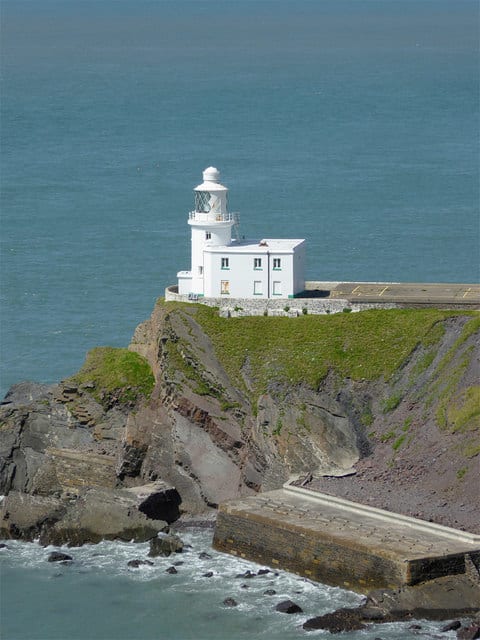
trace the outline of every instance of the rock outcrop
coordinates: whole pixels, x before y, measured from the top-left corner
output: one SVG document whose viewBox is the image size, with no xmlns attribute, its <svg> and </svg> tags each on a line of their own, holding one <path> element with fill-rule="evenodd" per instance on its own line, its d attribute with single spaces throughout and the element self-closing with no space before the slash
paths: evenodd
<svg viewBox="0 0 480 640">
<path fill-rule="evenodd" d="M 205 324 L 205 314 L 216 312 L 187 305 L 158 302 L 150 319 L 138 326 L 129 349 L 147 360 L 156 379 L 152 394 L 129 393 L 131 387 L 102 389 L 97 374 L 91 368 L 57 385 L 18 384 L 11 388 L 0 408 L 0 493 L 7 494 L 1 527 L 4 534 L 13 537 L 57 536 L 57 540 L 94 540 L 102 536 L 121 537 L 130 535 L 132 524 L 141 540 L 182 514 L 196 515 L 213 510 L 223 501 L 281 487 L 284 482 L 298 476 L 304 483 L 330 483 L 320 489 L 368 502 L 373 494 L 383 507 L 474 530 L 479 497 L 471 490 L 480 479 L 475 438 L 479 424 L 458 422 L 474 399 L 478 354 L 475 331 L 464 332 L 472 317 L 464 314 L 439 316 L 430 332 L 421 334 L 389 378 L 342 374 L 322 361 L 326 373 L 315 382 L 294 382 L 278 373 L 279 352 L 288 360 L 289 344 L 269 347 L 258 341 L 253 330 L 250 343 L 238 341 L 232 354 L 216 352 L 213 330 Z M 348 358 L 356 349 L 354 334 L 343 333 L 352 313 L 334 335 L 336 354 Z M 373 338 L 391 352 L 398 350 L 402 335 L 390 336 L 389 316 L 385 316 L 385 335 Z M 258 318 L 251 321 L 293 323 L 330 321 L 329 318 Z M 297 344 L 294 324 L 290 324 L 292 341 L 311 368 L 311 343 Z M 164 482 L 155 495 L 142 503 L 138 487 Z M 356 496 L 367 474 L 371 482 L 364 495 Z M 241 364 L 233 371 L 229 358 L 236 358 L 242 348 Z M 413 514 L 408 501 L 421 496 Z M 405 496 L 405 504 L 396 505 L 394 495 Z M 320 324 L 311 340 L 322 339 Z M 225 318 L 223 324 L 250 320 Z M 120 508 L 127 516 L 114 523 Z M 266 382 L 259 384 L 259 365 Z M 90 532 L 76 537 L 75 528 Z M 373 313 L 406 314 L 399 310 Z M 90 520 L 106 523 L 102 530 Z M 271 340 L 264 329 L 261 341 Z M 442 412 L 443 427 L 437 423 Z"/>
</svg>

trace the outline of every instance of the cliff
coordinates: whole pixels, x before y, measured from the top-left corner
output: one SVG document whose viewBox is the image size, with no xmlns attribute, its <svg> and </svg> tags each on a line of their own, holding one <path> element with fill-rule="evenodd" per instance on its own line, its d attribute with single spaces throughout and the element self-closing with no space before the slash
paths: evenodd
<svg viewBox="0 0 480 640">
<path fill-rule="evenodd" d="M 128 350 L 94 350 L 79 373 L 56 386 L 16 385 L 5 398 L 0 415 L 0 493 L 9 494 L 3 508 L 2 532 L 10 536 L 30 537 L 57 528 L 68 510 L 102 492 L 117 492 L 154 483 L 158 507 L 147 515 L 140 499 L 132 509 L 143 522 L 171 522 L 178 506 L 180 512 L 196 514 L 211 510 L 226 499 L 278 488 L 287 480 L 298 476 L 305 486 L 472 531 L 478 531 L 479 435 L 478 338 L 480 319 L 477 313 L 422 309 L 380 310 L 320 316 L 220 318 L 215 310 L 201 305 L 157 302 L 150 319 L 138 326 Z M 20 495 L 31 501 L 54 500 L 29 527 L 13 523 Z"/>
</svg>

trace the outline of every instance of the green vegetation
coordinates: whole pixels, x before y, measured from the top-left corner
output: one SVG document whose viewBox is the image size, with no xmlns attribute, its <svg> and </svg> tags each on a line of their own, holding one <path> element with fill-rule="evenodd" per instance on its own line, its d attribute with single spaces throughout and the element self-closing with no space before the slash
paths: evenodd
<svg viewBox="0 0 480 640">
<path fill-rule="evenodd" d="M 456 397 L 454 397 L 445 410 L 446 418 L 452 432 L 461 431 L 467 431 L 471 429 L 477 429 L 480 425 L 480 386 L 473 386 L 465 389 Z"/>
<path fill-rule="evenodd" d="M 462 479 L 465 475 L 468 469 L 466 468 L 468 467 L 464 467 L 458 470 L 457 469 L 456 475 L 458 479 Z"/>
<path fill-rule="evenodd" d="M 384 443 L 385 442 L 387 442 L 396 436 L 396 431 L 394 430 L 392 430 L 380 436 L 380 441 Z"/>
<path fill-rule="evenodd" d="M 459 383 L 465 371 L 468 367 L 473 353 L 473 345 L 463 354 L 458 363 L 454 368 L 449 370 L 446 384 L 441 376 L 439 380 L 439 384 L 444 383 L 445 385 L 442 390 L 438 393 L 438 403 L 436 413 L 436 418 L 437 422 L 441 428 L 446 428 L 449 426 L 448 411 Z"/>
<path fill-rule="evenodd" d="M 470 458 L 472 458 L 480 454 L 480 441 L 478 438 L 472 441 L 471 441 L 466 445 L 464 449 L 464 453 L 465 457 Z"/>
<path fill-rule="evenodd" d="M 266 391 L 270 380 L 292 384 L 306 384 L 316 389 L 331 369 L 341 378 L 349 377 L 355 380 L 384 378 L 388 381 L 421 341 L 430 341 L 429 334 L 432 329 L 438 335 L 438 323 L 450 316 L 452 312 L 430 309 L 372 310 L 354 314 L 304 315 L 297 318 L 277 317 L 266 317 L 220 318 L 217 310 L 201 305 L 182 305 L 178 303 L 166 303 L 171 309 L 180 308 L 193 315 L 211 340 L 217 356 L 232 380 L 241 380 L 241 370 L 246 364 L 252 373 L 254 385 L 253 394 L 257 395 Z"/>
<path fill-rule="evenodd" d="M 141 397 L 149 398 L 154 386 L 154 378 L 150 366 L 145 358 L 134 352 L 125 349 L 106 347 L 97 347 L 88 352 L 85 362 L 81 369 L 67 381 L 79 385 L 92 385 L 92 389 L 86 388 L 102 405 L 109 407 L 114 401 L 123 404 L 130 404 L 135 402 Z"/>
<path fill-rule="evenodd" d="M 364 410 L 360 417 L 360 421 L 362 425 L 367 427 L 372 425 L 374 421 L 374 416 L 370 407 L 368 405 Z"/>
<path fill-rule="evenodd" d="M 405 433 L 398 437 L 392 445 L 392 449 L 395 451 L 397 451 L 401 446 L 405 440 L 407 436 Z"/>
<path fill-rule="evenodd" d="M 400 403 L 402 399 L 403 395 L 402 393 L 396 393 L 391 396 L 383 401 L 382 405 L 382 409 L 383 413 L 387 413 L 393 411 Z"/>
<path fill-rule="evenodd" d="M 192 390 L 197 394 L 201 396 L 212 396 L 226 401 L 228 400 L 222 398 L 223 388 L 217 388 L 209 381 L 204 368 L 194 357 L 189 347 L 187 342 L 181 339 L 167 341 L 165 347 L 168 354 L 168 362 L 170 366 L 169 375 L 172 380 L 175 380 L 177 372 L 182 372 L 185 378 L 190 381 Z"/>
</svg>

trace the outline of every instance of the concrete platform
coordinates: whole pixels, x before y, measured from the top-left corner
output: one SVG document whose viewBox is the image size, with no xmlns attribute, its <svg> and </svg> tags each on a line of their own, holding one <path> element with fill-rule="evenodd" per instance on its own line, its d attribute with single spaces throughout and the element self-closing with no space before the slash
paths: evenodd
<svg viewBox="0 0 480 640">
<path fill-rule="evenodd" d="M 287 486 L 283 489 L 225 503 L 219 508 L 213 544 L 216 549 L 263 564 L 284 569 L 320 582 L 361 591 L 374 588 L 392 588 L 414 584 L 442 576 L 465 573 L 467 565 L 472 560 L 478 568 L 480 561 L 480 536 L 377 509 L 292 486 Z"/>
<path fill-rule="evenodd" d="M 344 299 L 359 302 L 379 302 L 403 304 L 442 304 L 468 306 L 480 306 L 480 285 L 476 284 L 442 283 L 390 283 L 381 282 L 377 283 L 365 282 L 306 282 L 306 294 L 310 291 L 323 291 L 323 296 L 332 299 Z"/>
</svg>

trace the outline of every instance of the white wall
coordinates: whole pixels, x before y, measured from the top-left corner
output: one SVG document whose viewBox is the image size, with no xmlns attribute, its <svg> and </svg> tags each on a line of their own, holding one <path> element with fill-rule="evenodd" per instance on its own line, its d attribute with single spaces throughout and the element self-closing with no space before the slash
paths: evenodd
<svg viewBox="0 0 480 640">
<path fill-rule="evenodd" d="M 227 249 L 223 252 L 211 252 L 207 249 L 204 254 L 204 262 L 205 296 L 209 297 L 254 298 L 267 298 L 270 290 L 270 298 L 287 298 L 294 293 L 293 262 L 293 254 L 266 252 L 253 253 L 239 252 L 231 252 Z M 278 270 L 273 268 L 273 258 L 280 258 L 282 267 Z M 279 282 L 280 295 L 273 295 L 273 282 Z M 221 286 L 222 281 L 229 283 L 229 293 L 222 293 Z M 222 258 L 229 258 L 229 268 L 221 268 Z M 261 268 L 254 268 L 254 258 L 262 259 Z M 258 283 L 255 293 L 255 282 Z"/>
</svg>

